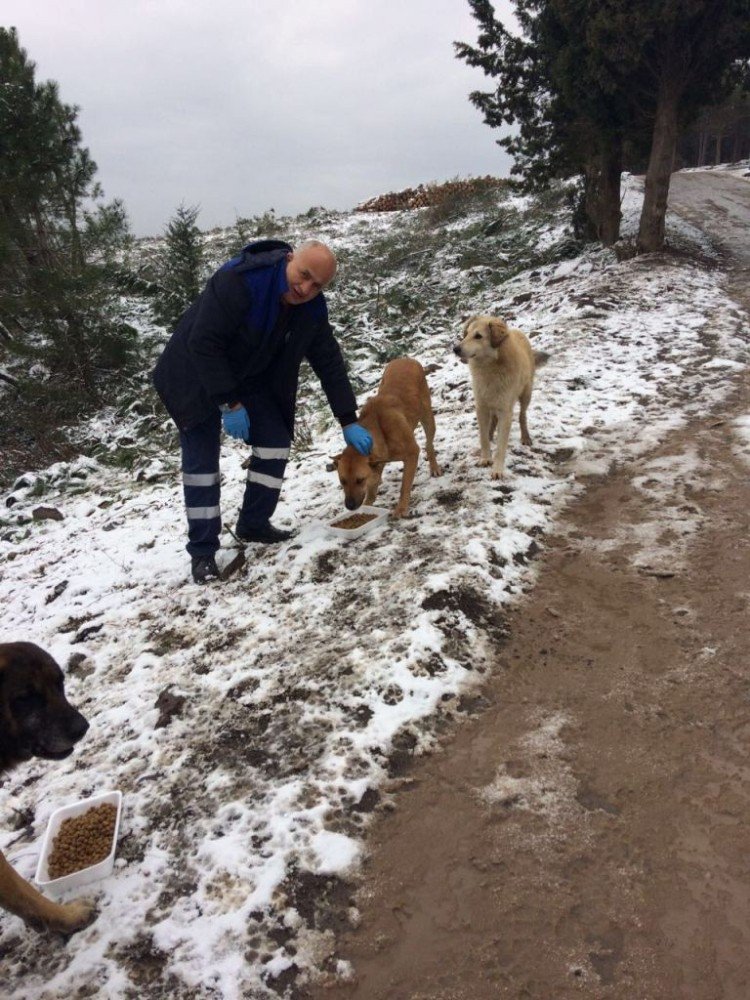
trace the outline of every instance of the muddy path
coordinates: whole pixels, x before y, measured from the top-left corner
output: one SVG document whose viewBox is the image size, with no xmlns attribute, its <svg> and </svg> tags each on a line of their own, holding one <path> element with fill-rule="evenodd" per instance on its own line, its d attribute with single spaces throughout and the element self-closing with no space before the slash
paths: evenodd
<svg viewBox="0 0 750 1000">
<path fill-rule="evenodd" d="M 355 969 L 350 982 L 321 983 L 309 996 L 366 1000 L 480 1000 L 505 997 L 554 1000 L 570 997 L 627 1000 L 744 1000 L 750 995 L 750 629 L 750 496 L 747 467 L 733 449 L 732 418 L 750 410 L 748 380 L 738 376 L 723 407 L 671 435 L 658 450 L 590 485 L 546 544 L 535 589 L 510 617 L 510 634 L 476 715 L 446 737 L 441 751 L 415 765 L 395 794 L 395 808 L 375 824 L 358 903 L 360 928 L 339 938 L 337 954 Z M 747 296 L 741 232 L 731 230 L 739 245 L 727 248 L 735 297 Z M 700 195 L 693 180 L 675 190 L 699 212 Z M 729 230 L 715 215 L 718 236 Z"/>
</svg>

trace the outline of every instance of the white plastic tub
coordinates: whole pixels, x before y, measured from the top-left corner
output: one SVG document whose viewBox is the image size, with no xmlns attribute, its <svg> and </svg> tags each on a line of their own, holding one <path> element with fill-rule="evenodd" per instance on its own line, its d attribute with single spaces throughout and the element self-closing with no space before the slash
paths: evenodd
<svg viewBox="0 0 750 1000">
<path fill-rule="evenodd" d="M 49 818 L 35 875 L 35 883 L 50 895 L 58 895 L 108 876 L 113 870 L 120 825 L 122 806 L 122 794 L 118 791 L 109 791 L 74 803 L 70 805 L 56 809 Z M 108 856 L 100 862 L 56 879 L 49 879 L 48 864 L 53 842 L 64 820 L 83 814 L 91 808 L 106 803 L 114 805 L 117 809 L 111 848 Z"/>
<path fill-rule="evenodd" d="M 347 511 L 337 516 L 334 520 L 339 521 L 358 514 L 368 514 L 375 515 L 371 520 L 356 528 L 343 528 L 335 527 L 330 522 L 325 525 L 330 534 L 343 539 L 354 539 L 370 532 L 384 523 L 390 513 L 388 509 L 367 505 L 363 505 L 353 511 Z"/>
</svg>

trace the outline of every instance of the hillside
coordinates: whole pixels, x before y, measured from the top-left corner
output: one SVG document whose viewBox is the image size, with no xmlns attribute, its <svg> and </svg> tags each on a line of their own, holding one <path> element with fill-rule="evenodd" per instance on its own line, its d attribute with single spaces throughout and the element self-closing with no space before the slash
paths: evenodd
<svg viewBox="0 0 750 1000">
<path fill-rule="evenodd" d="M 534 561 L 564 507 L 617 464 L 647 452 L 667 434 L 722 399 L 748 355 L 743 313 L 723 290 L 720 257 L 699 231 L 672 219 L 669 254 L 634 259 L 574 242 L 564 189 L 543 199 L 516 198 L 501 189 L 416 210 L 342 214 L 317 211 L 272 226 L 293 242 L 312 235 L 330 242 L 343 264 L 328 303 L 361 399 L 377 384 L 385 361 L 406 353 L 427 366 L 438 426 L 436 449 L 445 473 L 433 481 L 419 468 L 409 518 L 360 541 L 343 545 L 320 526 L 340 510 L 340 492 L 326 465 L 342 443 L 319 393 L 306 375 L 297 441 L 276 521 L 299 532 L 275 552 L 246 549 L 247 563 L 220 588 L 205 592 L 188 581 L 175 433 L 142 381 L 123 402 L 81 429 L 82 458 L 21 477 L 6 496 L 0 538 L 5 635 L 42 643 L 67 668 L 69 698 L 90 718 L 91 730 L 72 758 L 54 767 L 35 761 L 13 774 L 0 792 L 0 811 L 18 816 L 17 829 L 1 833 L 4 850 L 29 877 L 46 819 L 55 806 L 106 787 L 118 787 L 125 796 L 124 829 L 116 874 L 99 886 L 100 917 L 65 947 L 27 935 L 15 919 L 0 917 L 0 946 L 8 967 L 9 996 L 235 997 L 293 995 L 317 969 L 344 977 L 349 970 L 333 958 L 334 932 L 356 918 L 351 896 L 373 812 L 388 806 L 394 783 L 412 757 L 433 748 L 443 726 L 467 712 L 506 635 L 506 611 L 535 581 Z M 475 463 L 476 431 L 467 372 L 450 351 L 464 317 L 478 312 L 499 313 L 527 332 L 552 359 L 539 375 L 528 419 L 535 447 L 523 449 L 513 428 L 506 480 L 496 484 Z M 242 489 L 244 448 L 226 443 L 222 505 L 230 525 Z M 155 355 L 165 334 L 149 326 L 145 303 L 133 300 L 133 317 Z M 236 234 L 220 230 L 206 237 L 214 265 L 232 251 Z M 624 206 L 631 233 L 641 194 L 631 179 Z M 399 476 L 387 469 L 381 501 L 393 504 Z M 665 570 L 644 542 L 641 560 L 652 573 Z M 675 513 L 673 531 L 690 534 L 691 514 Z M 35 520 L 40 504 L 60 511 L 61 520 Z M 236 553 L 228 533 L 219 559 L 226 565 Z"/>
</svg>

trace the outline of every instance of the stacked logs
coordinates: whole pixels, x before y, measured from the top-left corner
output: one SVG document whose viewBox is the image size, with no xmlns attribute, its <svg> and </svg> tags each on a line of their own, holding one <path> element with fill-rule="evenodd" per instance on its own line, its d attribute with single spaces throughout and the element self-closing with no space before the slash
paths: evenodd
<svg viewBox="0 0 750 1000">
<path fill-rule="evenodd" d="M 374 197 L 356 206 L 355 212 L 367 212 L 394 211 L 434 206 L 453 196 L 474 194 L 484 190 L 504 186 L 508 181 L 488 175 L 483 177 L 449 181 L 441 184 L 433 183 L 386 194 Z"/>
</svg>

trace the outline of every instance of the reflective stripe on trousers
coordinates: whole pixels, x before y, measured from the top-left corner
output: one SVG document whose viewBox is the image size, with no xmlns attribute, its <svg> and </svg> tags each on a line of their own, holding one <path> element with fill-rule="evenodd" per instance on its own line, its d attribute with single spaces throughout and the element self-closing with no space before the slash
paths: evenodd
<svg viewBox="0 0 750 1000">
<path fill-rule="evenodd" d="M 220 546 L 219 539 L 221 527 L 219 458 L 221 438 L 221 416 L 217 407 L 216 413 L 196 427 L 180 432 L 184 497 L 188 522 L 188 538 L 187 551 L 193 556 L 214 554 Z M 251 459 L 236 531 L 241 534 L 270 520 L 277 505 L 291 445 L 290 435 L 276 403 L 270 397 L 254 395 L 242 400 L 250 416 Z"/>
<path fill-rule="evenodd" d="M 219 547 L 219 536 L 221 529 L 219 458 L 220 444 L 220 415 L 218 409 L 216 414 L 196 427 L 180 434 L 182 457 L 182 481 L 188 525 L 188 540 L 187 549 L 191 556 L 212 555 Z"/>
<path fill-rule="evenodd" d="M 271 413 L 267 411 L 257 430 L 251 426 L 253 441 L 252 452 L 243 501 L 237 524 L 238 533 L 241 534 L 270 520 L 277 506 L 290 448 L 289 434 L 279 416 L 278 422 L 273 421 Z M 262 443 L 258 440 L 262 436 Z"/>
</svg>

